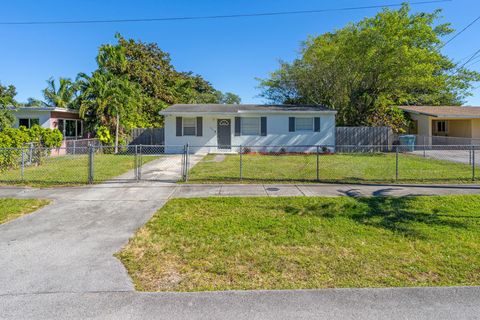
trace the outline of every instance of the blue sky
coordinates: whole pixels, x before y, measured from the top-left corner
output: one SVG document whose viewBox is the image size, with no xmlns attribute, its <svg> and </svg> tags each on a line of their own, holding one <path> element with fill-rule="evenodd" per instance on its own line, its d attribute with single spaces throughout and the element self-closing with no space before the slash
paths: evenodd
<svg viewBox="0 0 480 320">
<path fill-rule="evenodd" d="M 368 9 L 355 11 L 268 17 L 253 17 L 237 19 L 81 25 L 6 26 L 0 24 L 0 82 L 17 86 L 19 102 L 31 97 L 41 98 L 41 92 L 50 76 L 75 78 L 78 72 L 90 72 L 95 69 L 95 57 L 99 46 L 104 43 L 113 43 L 115 31 L 127 37 L 149 42 L 157 42 L 162 49 L 170 53 L 174 66 L 180 71 L 192 71 L 201 75 L 220 90 L 234 92 L 240 95 L 243 103 L 260 103 L 257 78 L 267 77 L 269 73 L 277 68 L 279 59 L 290 61 L 297 57 L 301 42 L 309 35 L 317 35 L 343 27 L 346 23 L 374 15 L 380 9 Z M 100 19 L 146 18 L 279 11 L 320 9 L 398 3 L 402 0 L 343 0 L 331 1 L 297 0 L 252 0 L 222 1 L 216 0 L 188 1 L 184 0 L 168 1 L 141 0 L 133 1 L 108 0 L 58 1 L 17 0 L 1 2 L 0 21 Z M 442 22 L 451 22 L 454 28 L 461 29 L 480 14 L 480 0 L 454 0 L 450 2 L 413 6 L 413 11 L 431 11 L 437 8 L 444 8 Z M 444 52 L 457 61 L 480 48 L 479 36 L 480 21 L 444 48 Z M 477 89 L 465 104 L 480 105 L 480 89 Z M 480 71 L 480 63 L 471 67 Z"/>
</svg>

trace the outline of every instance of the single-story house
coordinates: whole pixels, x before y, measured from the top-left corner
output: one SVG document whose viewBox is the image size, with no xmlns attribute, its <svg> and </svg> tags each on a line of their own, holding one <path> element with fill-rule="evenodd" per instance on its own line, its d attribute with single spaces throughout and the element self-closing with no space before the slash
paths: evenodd
<svg viewBox="0 0 480 320">
<path fill-rule="evenodd" d="M 336 111 L 326 107 L 317 105 L 266 105 L 244 104 L 175 104 L 160 112 L 164 117 L 165 138 L 166 152 L 176 152 L 179 146 L 188 144 L 194 148 L 193 152 L 238 152 L 238 146 L 256 147 L 269 146 L 297 146 L 297 152 L 304 146 L 321 145 L 335 147 L 335 119 Z"/>
<path fill-rule="evenodd" d="M 60 108 L 50 107 L 21 107 L 15 108 L 11 108 L 16 119 L 13 127 L 17 128 L 20 126 L 24 126 L 28 128 L 32 127 L 34 125 L 39 125 L 44 128 L 57 129 L 61 131 L 65 139 L 78 139 L 84 137 L 84 128 L 83 121 L 80 119 L 78 110 Z"/>
<path fill-rule="evenodd" d="M 468 106 L 402 106 L 399 108 L 403 110 L 409 115 L 413 122 L 409 132 L 411 134 L 416 134 L 427 143 L 432 143 L 432 137 L 450 137 L 470 139 L 480 138 L 480 107 Z M 422 140 L 416 143 L 422 143 Z"/>
</svg>

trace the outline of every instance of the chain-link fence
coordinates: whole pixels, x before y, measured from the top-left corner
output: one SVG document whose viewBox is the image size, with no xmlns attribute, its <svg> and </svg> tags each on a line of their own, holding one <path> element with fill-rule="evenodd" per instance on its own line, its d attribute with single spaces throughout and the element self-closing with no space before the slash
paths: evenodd
<svg viewBox="0 0 480 320">
<path fill-rule="evenodd" d="M 183 146 L 178 147 L 179 152 L 172 154 L 165 154 L 165 146 L 120 146 L 117 151 L 111 146 L 92 145 L 79 147 L 46 148 L 35 145 L 27 145 L 22 148 L 6 148 L 0 149 L 0 183 L 16 183 L 43 186 L 96 183 L 103 182 L 154 180 L 169 181 L 173 182 L 181 179 L 184 175 L 183 163 L 182 159 L 186 158 Z"/>
<path fill-rule="evenodd" d="M 427 146 L 308 146 L 233 146 L 229 147 L 211 146 L 158 146 L 132 145 L 116 148 L 109 146 L 97 146 L 70 147 L 54 149 L 44 148 L 37 145 L 29 145 L 22 148 L 8 148 L 0 149 L 0 183 L 26 183 L 40 186 L 95 183 L 110 181 L 158 181 L 173 182 L 181 180 L 191 183 L 284 183 L 295 182 L 299 183 L 324 182 L 349 183 L 470 183 L 476 180 L 478 167 L 480 162 L 479 146 L 469 145 Z"/>
<path fill-rule="evenodd" d="M 344 145 L 346 146 L 233 146 L 228 149 L 220 149 L 216 146 L 206 147 L 187 146 L 189 156 L 200 150 L 209 150 L 203 159 L 186 173 L 186 180 L 191 183 L 215 183 L 230 182 L 253 183 L 325 182 L 348 183 L 470 183 L 476 179 L 476 170 L 480 164 L 480 155 L 476 155 L 480 147 L 471 145 L 425 146 L 385 146 L 381 145 L 359 146 Z"/>
</svg>

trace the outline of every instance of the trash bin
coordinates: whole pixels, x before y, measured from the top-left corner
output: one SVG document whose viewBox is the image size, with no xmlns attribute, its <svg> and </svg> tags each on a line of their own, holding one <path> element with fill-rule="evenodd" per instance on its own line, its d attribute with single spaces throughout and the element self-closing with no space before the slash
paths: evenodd
<svg viewBox="0 0 480 320">
<path fill-rule="evenodd" d="M 413 152 L 415 148 L 415 144 L 416 136 L 414 135 L 401 135 L 403 136 L 399 136 L 400 145 L 402 146 L 406 146 L 406 148 L 401 148 L 405 151 Z"/>
</svg>

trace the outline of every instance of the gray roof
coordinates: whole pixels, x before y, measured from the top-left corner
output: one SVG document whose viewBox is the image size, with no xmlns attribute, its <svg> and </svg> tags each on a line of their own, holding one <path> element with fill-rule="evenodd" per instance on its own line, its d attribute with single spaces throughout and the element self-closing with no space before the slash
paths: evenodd
<svg viewBox="0 0 480 320">
<path fill-rule="evenodd" d="M 335 110 L 319 105 L 284 105 L 262 104 L 175 104 L 163 110 L 160 114 L 192 113 L 233 113 L 266 112 L 336 112 Z"/>
</svg>

